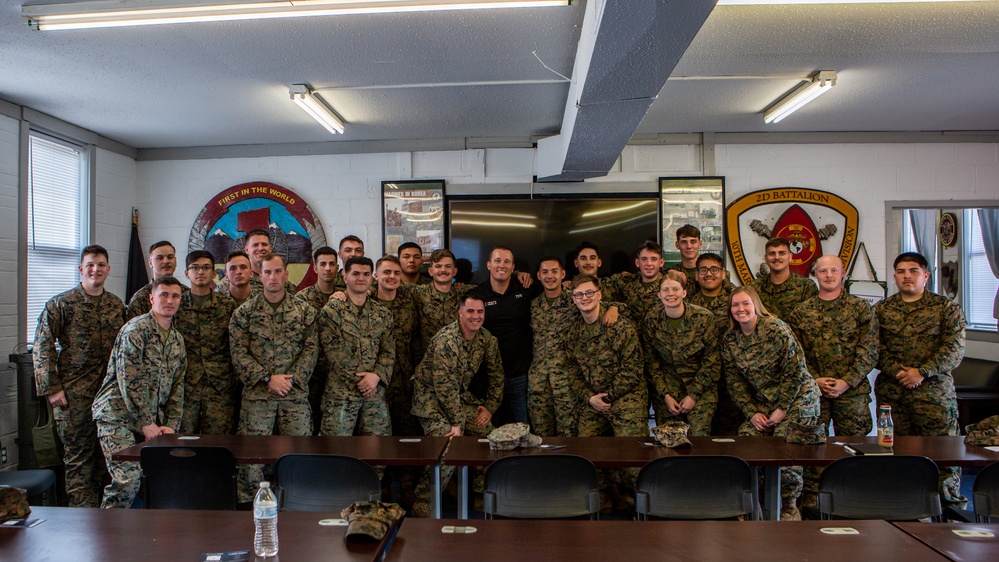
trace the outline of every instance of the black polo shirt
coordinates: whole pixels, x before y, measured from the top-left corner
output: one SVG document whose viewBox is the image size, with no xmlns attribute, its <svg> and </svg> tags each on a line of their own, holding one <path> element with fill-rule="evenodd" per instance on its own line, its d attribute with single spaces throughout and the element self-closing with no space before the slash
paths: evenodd
<svg viewBox="0 0 999 562">
<path fill-rule="evenodd" d="M 488 279 L 469 293 L 482 299 L 485 305 L 485 316 L 484 327 L 497 338 L 503 366 L 505 378 L 526 377 L 532 361 L 533 333 L 530 324 L 531 302 L 543 289 L 539 282 L 534 282 L 530 288 L 525 288 L 513 275 L 507 290 L 504 294 L 494 292 Z"/>
</svg>

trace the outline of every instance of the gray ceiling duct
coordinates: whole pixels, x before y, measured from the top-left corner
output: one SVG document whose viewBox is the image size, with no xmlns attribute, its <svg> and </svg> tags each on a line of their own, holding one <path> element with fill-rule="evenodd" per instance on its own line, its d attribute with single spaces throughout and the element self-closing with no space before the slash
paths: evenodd
<svg viewBox="0 0 999 562">
<path fill-rule="evenodd" d="M 560 134 L 540 140 L 538 144 L 538 178 L 545 181 L 576 180 L 606 175 L 639 125 L 677 63 L 715 6 L 715 0 L 591 0 L 587 5 Z"/>
</svg>

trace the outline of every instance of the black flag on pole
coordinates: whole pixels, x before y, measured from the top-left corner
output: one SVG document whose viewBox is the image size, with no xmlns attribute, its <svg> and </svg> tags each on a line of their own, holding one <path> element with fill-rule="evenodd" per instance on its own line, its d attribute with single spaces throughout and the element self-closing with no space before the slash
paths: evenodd
<svg viewBox="0 0 999 562">
<path fill-rule="evenodd" d="M 139 239 L 138 228 L 138 212 L 133 210 L 127 274 L 125 302 L 128 303 L 136 292 L 149 282 L 142 246 Z"/>
</svg>

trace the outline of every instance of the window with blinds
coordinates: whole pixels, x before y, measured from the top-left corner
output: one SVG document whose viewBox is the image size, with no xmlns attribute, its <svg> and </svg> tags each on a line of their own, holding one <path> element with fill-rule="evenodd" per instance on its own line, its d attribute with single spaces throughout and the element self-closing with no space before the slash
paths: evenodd
<svg viewBox="0 0 999 562">
<path fill-rule="evenodd" d="M 996 331 L 996 320 L 993 316 L 993 309 L 999 285 L 999 281 L 993 273 L 985 247 L 982 228 L 977 209 L 964 209 L 963 216 L 962 238 L 966 241 L 962 248 L 962 268 L 965 273 L 967 290 L 964 291 L 965 298 L 962 304 L 964 308 L 969 329 L 988 331 Z"/>
<path fill-rule="evenodd" d="M 80 258 L 79 253 L 84 244 L 84 225 L 88 224 L 84 202 L 86 183 L 84 152 L 82 148 L 50 137 L 32 133 L 29 137 L 28 197 L 27 264 L 27 326 L 26 341 L 33 340 L 38 318 L 47 301 L 53 296 L 76 286 L 80 280 L 78 268 Z"/>
</svg>

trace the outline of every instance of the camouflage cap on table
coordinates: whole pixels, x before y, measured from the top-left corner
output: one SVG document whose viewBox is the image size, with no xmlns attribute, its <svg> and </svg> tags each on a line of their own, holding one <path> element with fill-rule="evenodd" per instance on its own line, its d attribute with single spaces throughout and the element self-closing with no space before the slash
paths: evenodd
<svg viewBox="0 0 999 562">
<path fill-rule="evenodd" d="M 23 519 L 29 516 L 31 512 L 28 502 L 27 491 L 23 489 L 9 486 L 0 486 L 0 521 Z"/>
<path fill-rule="evenodd" d="M 678 420 L 668 420 L 658 424 L 652 431 L 655 440 L 662 445 L 672 448 L 690 447 L 691 443 L 688 437 L 688 433 L 690 426 L 688 423 Z"/>
<path fill-rule="evenodd" d="M 991 446 L 999 446 L 999 414 L 985 419 L 978 423 L 966 426 L 966 430 L 967 436 L 965 442 L 968 445 Z"/>
<path fill-rule="evenodd" d="M 486 436 L 490 443 L 490 447 L 495 450 L 510 450 L 520 447 L 537 447 L 543 442 L 541 437 L 530 433 L 530 426 L 526 423 L 519 422 L 515 423 L 509 423 L 494 429 Z"/>
<path fill-rule="evenodd" d="M 405 515 L 405 510 L 396 503 L 361 501 L 353 504 L 342 510 L 341 515 L 348 523 L 346 538 L 381 540 L 393 524 Z"/>
</svg>

